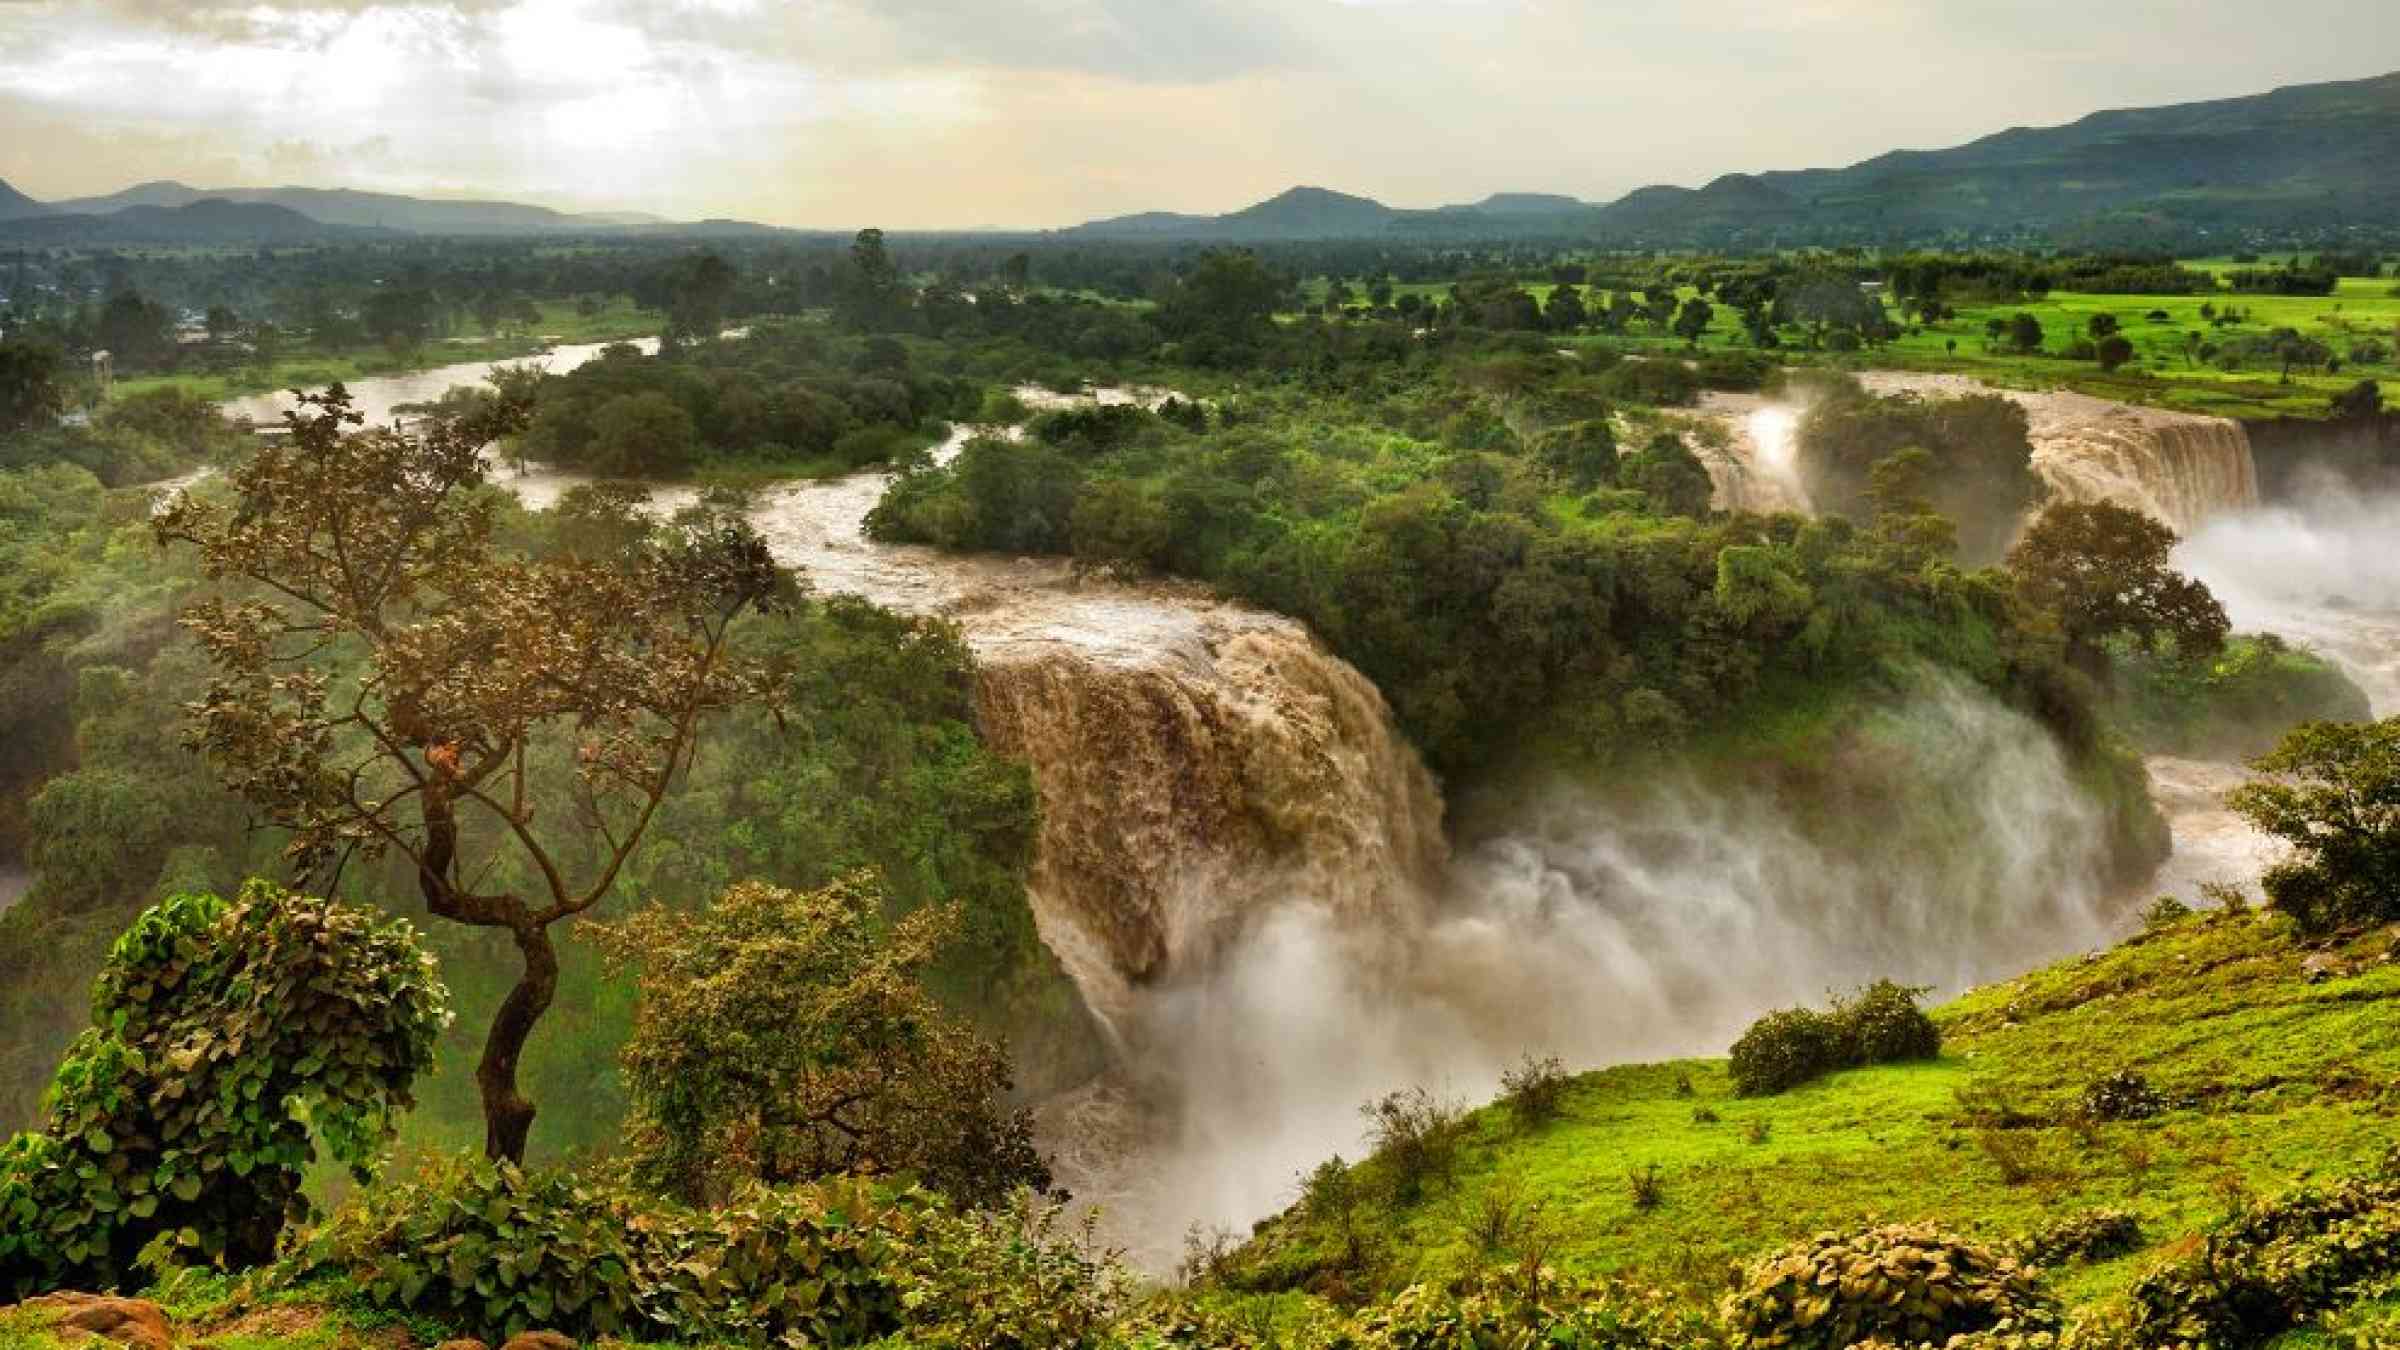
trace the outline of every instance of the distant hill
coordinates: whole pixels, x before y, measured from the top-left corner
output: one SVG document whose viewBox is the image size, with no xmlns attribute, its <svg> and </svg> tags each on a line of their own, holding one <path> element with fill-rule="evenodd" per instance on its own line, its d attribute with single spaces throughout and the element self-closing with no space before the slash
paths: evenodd
<svg viewBox="0 0 2400 1350">
<path fill-rule="evenodd" d="M 1584 238 L 1623 244 L 1703 245 L 1870 241 L 1955 234 L 2066 233 L 2140 227 L 2180 230 L 2391 225 L 2400 210 L 2400 72 L 2371 79 L 2288 87 L 2259 95 L 2153 108 L 2099 112 L 2059 128 L 2015 128 L 1946 150 L 1895 151 L 1843 168 L 1725 175 L 1699 189 L 1663 185 L 1641 188 L 1604 207 L 1553 194 L 1500 192 L 1471 205 L 1408 211 L 1319 188 L 1302 188 L 1220 217 L 1149 213 L 1076 225 L 1067 234 L 1246 241 L 1380 237 L 1389 234 Z"/>
<path fill-rule="evenodd" d="M 198 244 L 262 245 L 316 243 L 383 236 L 390 232 L 326 225 L 283 206 L 203 198 L 180 206 L 132 205 L 102 215 L 59 211 L 0 220 L 0 240 L 42 244 L 92 243 L 189 245 Z"/>
<path fill-rule="evenodd" d="M 198 189 L 169 180 L 140 184 L 114 194 L 52 203 L 53 210 L 95 215 L 139 207 L 182 207 L 207 198 L 279 206 L 326 225 L 393 229 L 433 234 L 520 233 L 558 232 L 662 223 L 661 218 L 639 213 L 570 214 L 544 207 L 497 201 L 458 201 L 349 190 L 298 187 Z"/>
<path fill-rule="evenodd" d="M 4 181 L 0 181 L 0 221 L 45 214 L 50 208 L 20 192 Z"/>
</svg>

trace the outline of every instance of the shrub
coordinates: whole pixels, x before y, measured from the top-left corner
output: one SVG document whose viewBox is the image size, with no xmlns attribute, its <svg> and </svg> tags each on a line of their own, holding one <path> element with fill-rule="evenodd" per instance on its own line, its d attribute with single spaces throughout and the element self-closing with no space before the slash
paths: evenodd
<svg viewBox="0 0 2400 1350">
<path fill-rule="evenodd" d="M 929 1192 L 846 1179 L 806 1187 L 748 1189 L 716 1209 L 699 1210 L 563 1172 L 530 1173 L 477 1160 L 439 1165 L 412 1182 L 376 1188 L 337 1216 L 277 1270 L 286 1285 L 329 1276 L 348 1280 L 372 1308 L 492 1339 L 539 1327 L 576 1336 L 765 1345 L 844 1345 L 904 1334 L 911 1345 L 946 1347 L 1061 1347 L 1090 1344 L 1095 1330 L 1119 1317 L 1127 1289 L 1125 1273 L 1091 1248 L 1087 1232 L 1061 1232 L 1059 1211 L 1022 1192 L 998 1209 L 962 1214 Z"/>
<path fill-rule="evenodd" d="M 1455 1168 L 1461 1111 L 1455 1104 L 1435 1098 L 1421 1086 L 1388 1093 L 1360 1108 L 1369 1123 L 1369 1137 L 1395 1198 L 1408 1201 L 1420 1195 L 1429 1181 L 1447 1181 Z"/>
<path fill-rule="evenodd" d="M 1554 1348 L 1558 1350 L 1665 1350 L 1709 1343 L 1714 1339 L 1701 1318 L 1662 1294 L 1626 1285 L 1539 1278 L 1530 1281 L 1483 1275 L 1454 1286 L 1416 1284 L 1366 1311 L 1356 1320 L 1354 1336 L 1338 1339 L 1366 1350 L 1465 1350 Z"/>
<path fill-rule="evenodd" d="M 1786 1350 L 1839 1350 L 1873 1339 L 1900 1345 L 1940 1345 L 1953 1336 L 1998 1332 L 2037 1335 L 2057 1329 L 2057 1308 L 2039 1289 L 2031 1270 L 2002 1253 L 1926 1225 L 1894 1225 L 1846 1234 L 1824 1233 L 1770 1255 L 1749 1268 L 1738 1288 L 1723 1300 L 1722 1314 L 1733 1348 L 1778 1346 Z"/>
<path fill-rule="evenodd" d="M 2062 1217 L 2011 1243 L 2010 1254 L 2028 1265 L 2049 1266 L 2072 1260 L 2105 1260 L 2136 1250 L 2144 1243 L 2139 1217 L 2130 1211 L 2114 1209 L 2094 1209 Z"/>
<path fill-rule="evenodd" d="M 1797 1008 L 1770 1013 L 1753 1022 L 1730 1050 L 1730 1073 L 1738 1096 L 1775 1095 L 1812 1080 L 1837 1067 L 1839 1039 L 1830 1020 L 1812 1010 Z"/>
<path fill-rule="evenodd" d="M 2031 1133 L 1987 1127 L 1977 1132 L 1976 1141 L 1982 1152 L 1995 1164 L 2004 1185 L 2022 1185 L 2046 1174 L 2053 1166 L 2045 1154 L 2039 1137 Z"/>
<path fill-rule="evenodd" d="M 2161 895 L 2143 912 L 2142 919 L 2145 930 L 2154 931 L 2167 927 L 2192 914 L 2191 907 L 2172 895 Z"/>
<path fill-rule="evenodd" d="M 2100 1078 L 2088 1086 L 2079 1103 L 2080 1113 L 2094 1119 L 2108 1121 L 2129 1121 L 2149 1119 L 2166 1111 L 2168 1103 L 2139 1072 L 2123 1070 Z"/>
<path fill-rule="evenodd" d="M 2197 1251 L 2138 1280 L 2129 1292 L 2128 1343 L 2146 1350 L 2191 1344 L 2262 1345 L 2322 1312 L 2342 1306 L 2400 1276 L 2400 1181 L 2355 1180 L 2324 1188 L 2305 1188 L 2250 1206 L 2206 1236 Z"/>
<path fill-rule="evenodd" d="M 1768 1014 L 1753 1023 L 1731 1049 L 1731 1074 L 1739 1096 L 1774 1095 L 1838 1069 L 1937 1057 L 1940 1046 L 1939 1030 L 1916 1003 L 1927 990 L 1882 979 L 1837 1002 L 1829 1014 L 1794 1008 Z"/>
<path fill-rule="evenodd" d="M 1888 979 L 1876 981 L 1845 1000 L 1838 1001 L 1830 1017 L 1844 1067 L 1937 1058 L 1940 1052 L 1940 1035 L 1937 1027 L 1918 1005 L 1928 988 L 1902 986 Z"/>
<path fill-rule="evenodd" d="M 1627 1170 L 1627 1182 L 1630 1199 L 1636 1211 L 1652 1211 L 1664 1202 L 1663 1180 L 1658 1165 L 1653 1163 Z"/>
<path fill-rule="evenodd" d="M 435 1040 L 448 1018 L 447 994 L 409 925 L 253 880 L 232 903 L 210 895 L 179 895 L 145 912 L 115 944 L 93 990 L 93 1025 L 73 1044 L 50 1091 L 44 1133 L 16 1136 L 0 1153 L 0 1287 L 23 1293 L 67 1283 L 112 1287 L 151 1241 L 170 1234 L 186 1260 L 253 1264 L 270 1258 L 285 1223 L 308 1212 L 300 1187 L 320 1142 L 362 1182 L 393 1133 L 415 1078 L 431 1066 Z"/>
<path fill-rule="evenodd" d="M 1515 1066 L 1503 1071 L 1501 1082 L 1503 1098 L 1520 1124 L 1530 1128 L 1550 1122 L 1560 1115 L 1569 1081 L 1561 1060 L 1555 1056 L 1538 1057 L 1528 1054 Z"/>
</svg>

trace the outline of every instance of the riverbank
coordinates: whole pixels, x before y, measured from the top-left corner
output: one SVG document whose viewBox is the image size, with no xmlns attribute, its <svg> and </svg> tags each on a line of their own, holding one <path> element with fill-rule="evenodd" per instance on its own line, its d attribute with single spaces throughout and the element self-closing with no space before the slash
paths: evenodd
<svg viewBox="0 0 2400 1350">
<path fill-rule="evenodd" d="M 572 302 L 545 302 L 531 332 L 524 335 L 441 338 L 396 352 L 380 348 L 330 352 L 308 347 L 281 354 L 267 364 L 248 364 L 220 370 L 125 376 L 114 383 L 112 396 L 120 399 L 163 388 L 175 388 L 218 403 L 297 387 L 321 388 L 337 381 L 352 386 L 373 378 L 400 377 L 458 365 L 485 366 L 535 357 L 561 345 L 600 345 L 655 335 L 664 324 L 663 316 L 620 299 L 595 314 L 582 314 Z"/>
</svg>

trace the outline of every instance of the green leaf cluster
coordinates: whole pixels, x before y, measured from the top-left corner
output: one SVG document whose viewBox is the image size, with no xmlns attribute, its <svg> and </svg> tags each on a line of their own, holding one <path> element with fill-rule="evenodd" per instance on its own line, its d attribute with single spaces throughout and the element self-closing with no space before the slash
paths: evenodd
<svg viewBox="0 0 2400 1350">
<path fill-rule="evenodd" d="M 322 1142 L 331 1158 L 367 1180 L 448 1018 L 447 993 L 407 924 L 254 881 L 232 903 L 206 894 L 179 895 L 144 913 L 117 942 L 93 990 L 92 1021 L 56 1072 L 43 1132 L 19 1135 L 0 1151 L 0 1286 L 20 1293 L 72 1283 L 114 1285 L 148 1244 L 164 1237 L 189 1261 L 245 1265 L 268 1259 L 286 1222 L 305 1214 L 301 1180 Z"/>
</svg>

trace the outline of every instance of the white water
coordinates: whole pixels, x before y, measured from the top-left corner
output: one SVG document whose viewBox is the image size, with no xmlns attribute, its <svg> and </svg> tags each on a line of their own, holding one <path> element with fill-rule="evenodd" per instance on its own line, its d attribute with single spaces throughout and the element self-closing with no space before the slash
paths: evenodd
<svg viewBox="0 0 2400 1350">
<path fill-rule="evenodd" d="M 354 409 L 364 415 L 366 426 L 386 425 L 392 421 L 399 406 L 432 402 L 454 387 L 483 385 L 493 365 L 532 367 L 560 375 L 597 358 L 611 343 L 563 344 L 532 356 L 494 361 L 489 359 L 452 364 L 408 373 L 368 377 L 346 384 Z M 297 402 L 287 390 L 230 399 L 219 406 L 228 417 L 246 419 L 261 425 L 279 425 L 285 412 L 297 409 Z M 646 353 L 655 352 L 660 344 L 655 337 L 644 337 L 628 343 Z"/>
</svg>

